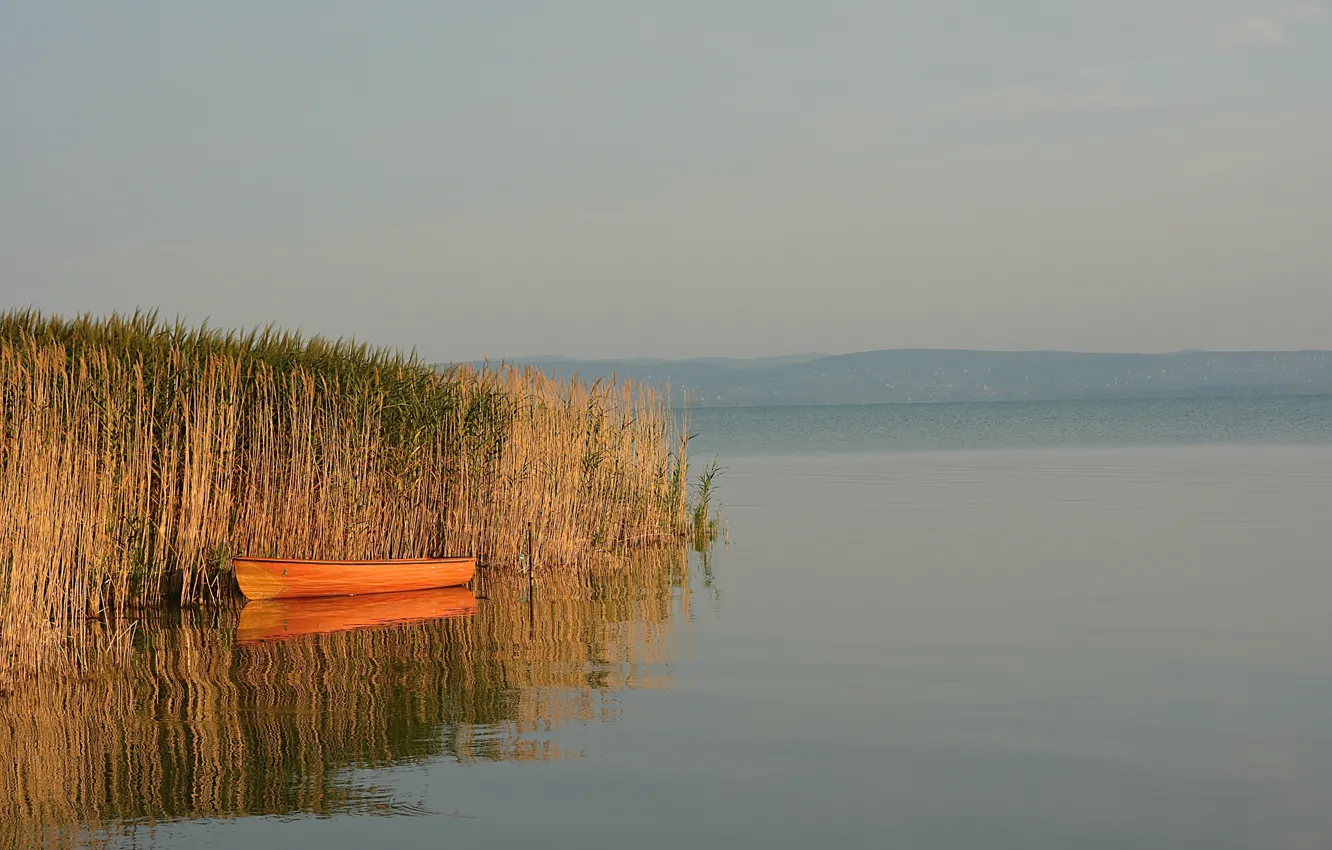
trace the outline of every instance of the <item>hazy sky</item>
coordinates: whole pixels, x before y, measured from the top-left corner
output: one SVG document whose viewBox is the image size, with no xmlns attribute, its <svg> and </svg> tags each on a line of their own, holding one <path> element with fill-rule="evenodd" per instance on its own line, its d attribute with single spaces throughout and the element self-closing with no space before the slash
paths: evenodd
<svg viewBox="0 0 1332 850">
<path fill-rule="evenodd" d="M 919 346 L 1120 350 L 1332 347 L 1332 7 L 1325 3 L 1240 0 L 925 0 L 918 2 L 490 2 L 344 3 L 319 0 L 208 3 L 13 1 L 0 4 L 0 306 L 101 313 L 143 306 L 227 326 L 272 323 L 416 348 L 434 360 L 558 352 L 576 356 L 749 355 Z"/>
</svg>

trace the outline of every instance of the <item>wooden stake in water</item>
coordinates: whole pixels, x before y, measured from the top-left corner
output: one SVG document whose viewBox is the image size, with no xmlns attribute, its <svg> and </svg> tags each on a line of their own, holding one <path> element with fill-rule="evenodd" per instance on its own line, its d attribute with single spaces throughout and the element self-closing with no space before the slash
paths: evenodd
<svg viewBox="0 0 1332 850">
<path fill-rule="evenodd" d="M 484 565 L 479 557 L 477 557 L 477 568 L 472 582 L 475 594 L 477 599 L 488 599 L 488 584 L 484 575 L 485 571 Z"/>
</svg>

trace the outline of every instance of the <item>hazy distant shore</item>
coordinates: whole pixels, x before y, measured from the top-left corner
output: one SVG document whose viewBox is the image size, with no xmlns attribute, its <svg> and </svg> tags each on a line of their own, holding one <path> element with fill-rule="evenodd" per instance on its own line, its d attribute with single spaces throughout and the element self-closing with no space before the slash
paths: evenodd
<svg viewBox="0 0 1332 850">
<path fill-rule="evenodd" d="M 552 356 L 515 360 L 556 376 L 578 375 L 589 380 L 611 377 L 670 386 L 677 398 L 685 394 L 693 406 L 753 406 L 988 401 L 1031 401 L 1272 396 L 1332 394 L 1332 352 L 1322 350 L 1233 352 L 1192 351 L 1163 354 L 986 351 L 902 349 L 838 355 L 795 355 L 747 360 L 726 358 L 583 360 Z"/>
</svg>

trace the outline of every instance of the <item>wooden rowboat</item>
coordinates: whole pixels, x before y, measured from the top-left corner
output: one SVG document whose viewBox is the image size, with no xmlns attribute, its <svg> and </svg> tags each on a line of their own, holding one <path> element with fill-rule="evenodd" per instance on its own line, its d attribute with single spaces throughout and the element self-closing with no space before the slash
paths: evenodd
<svg viewBox="0 0 1332 850">
<path fill-rule="evenodd" d="M 467 616 L 475 613 L 477 606 L 475 595 L 464 586 L 439 589 L 364 595 L 254 601 L 247 603 L 241 613 L 236 635 L 237 643 L 244 644 L 281 640 L 304 635 L 344 631 Z"/>
<path fill-rule="evenodd" d="M 242 592 L 250 601 L 302 597 L 340 596 L 420 590 L 463 585 L 472 579 L 476 567 L 476 558 L 466 557 L 379 560 L 363 561 L 323 561 L 241 557 L 234 560 L 235 576 Z"/>
</svg>

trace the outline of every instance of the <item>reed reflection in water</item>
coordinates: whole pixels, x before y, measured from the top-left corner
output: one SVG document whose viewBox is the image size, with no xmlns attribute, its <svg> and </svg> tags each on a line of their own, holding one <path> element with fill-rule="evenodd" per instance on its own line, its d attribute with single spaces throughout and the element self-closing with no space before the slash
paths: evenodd
<svg viewBox="0 0 1332 850">
<path fill-rule="evenodd" d="M 464 588 L 434 594 L 399 609 L 412 621 L 385 625 L 382 601 L 365 597 L 365 608 L 331 602 L 302 607 L 189 611 L 138 625 L 134 652 L 125 667 L 82 680 L 49 677 L 24 683 L 0 705 L 0 845 L 117 844 L 132 828 L 178 820 L 258 815 L 411 814 L 412 805 L 364 782 L 368 770 L 438 758 L 462 761 L 539 760 L 581 755 L 562 750 L 551 734 L 564 723 L 611 720 L 617 690 L 665 687 L 680 627 L 689 622 L 688 562 L 683 552 L 658 552 L 586 575 L 540 578 L 529 606 L 527 576 L 481 576 L 475 596 Z"/>
</svg>

